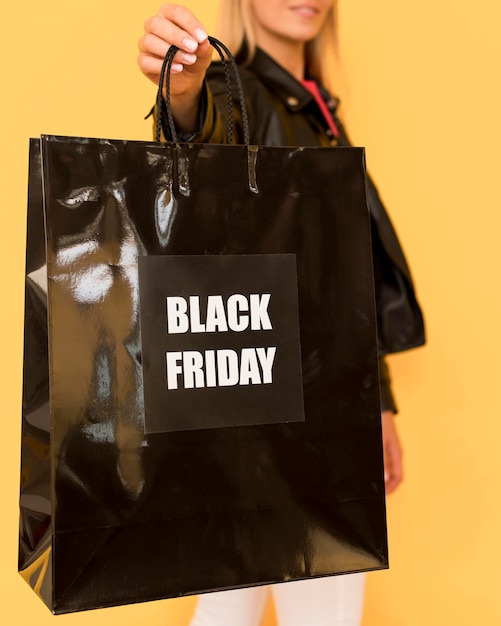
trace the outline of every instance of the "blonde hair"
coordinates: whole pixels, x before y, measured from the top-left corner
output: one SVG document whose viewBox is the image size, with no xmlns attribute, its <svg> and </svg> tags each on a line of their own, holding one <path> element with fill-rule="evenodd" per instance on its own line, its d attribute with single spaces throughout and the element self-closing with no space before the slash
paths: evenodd
<svg viewBox="0 0 501 626">
<path fill-rule="evenodd" d="M 256 45 L 251 13 L 250 0 L 220 0 L 220 6 L 217 29 L 218 36 L 243 65 L 247 64 L 251 61 L 255 51 Z M 333 62 L 338 62 L 337 5 L 337 0 L 332 0 L 332 6 L 328 14 L 324 25 L 321 31 L 315 39 L 307 43 L 305 49 L 305 68 L 308 75 L 329 87 L 329 81 L 325 75 L 325 68 Z"/>
</svg>

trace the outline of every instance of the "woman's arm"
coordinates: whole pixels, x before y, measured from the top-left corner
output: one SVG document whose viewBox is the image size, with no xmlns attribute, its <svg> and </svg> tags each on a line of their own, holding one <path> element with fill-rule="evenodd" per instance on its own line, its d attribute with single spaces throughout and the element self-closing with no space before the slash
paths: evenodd
<svg viewBox="0 0 501 626">
<path fill-rule="evenodd" d="M 171 85 L 170 92 L 172 113 L 177 126 L 181 132 L 189 132 L 195 130 L 198 123 L 198 108 L 206 71 L 211 62 L 212 51 L 205 28 L 187 7 L 171 4 L 164 4 L 156 15 L 146 20 L 144 26 L 144 34 L 139 41 L 138 65 L 143 73 L 156 84 L 158 84 L 163 60 L 170 46 L 173 45 L 179 48 L 174 58 L 171 73 Z"/>
</svg>

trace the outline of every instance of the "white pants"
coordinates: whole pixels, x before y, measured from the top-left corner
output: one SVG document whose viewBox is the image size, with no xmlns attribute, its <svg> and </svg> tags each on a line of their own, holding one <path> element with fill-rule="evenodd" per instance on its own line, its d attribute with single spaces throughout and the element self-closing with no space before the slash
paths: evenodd
<svg viewBox="0 0 501 626">
<path fill-rule="evenodd" d="M 260 626 L 268 594 L 271 590 L 274 601 L 279 626 L 359 626 L 362 616 L 365 574 L 349 574 L 280 584 L 204 594 L 200 596 L 196 610 L 190 626 Z"/>
</svg>

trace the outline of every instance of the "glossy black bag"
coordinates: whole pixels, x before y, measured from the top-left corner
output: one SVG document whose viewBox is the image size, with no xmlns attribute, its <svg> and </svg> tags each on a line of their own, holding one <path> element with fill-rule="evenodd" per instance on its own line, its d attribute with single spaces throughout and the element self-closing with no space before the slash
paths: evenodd
<svg viewBox="0 0 501 626">
<path fill-rule="evenodd" d="M 19 572 L 54 613 L 61 613 L 218 590 L 387 567 L 387 552 L 376 329 L 369 217 L 365 193 L 364 151 L 359 148 L 286 148 L 120 141 L 45 136 L 31 142 L 27 250 Z M 221 293 L 230 274 L 237 283 L 241 269 L 232 272 L 233 259 L 265 261 L 274 257 L 288 260 L 285 281 L 297 293 L 302 380 L 293 404 L 300 412 L 290 422 L 287 411 L 263 424 L 250 399 L 242 408 L 250 415 L 244 426 L 225 422 L 146 433 L 144 383 L 152 375 L 144 359 L 139 302 L 160 282 L 168 286 L 176 275 L 158 271 L 163 257 L 222 260 Z M 224 405 L 228 388 L 203 391 L 219 394 Z M 254 278 L 266 280 L 261 264 Z M 276 283 L 282 272 L 271 262 Z M 195 272 L 204 283 L 203 267 Z M 166 331 L 159 321 L 158 338 Z M 247 385 L 253 394 L 260 386 Z M 294 323 L 289 344 L 294 344 Z"/>
</svg>

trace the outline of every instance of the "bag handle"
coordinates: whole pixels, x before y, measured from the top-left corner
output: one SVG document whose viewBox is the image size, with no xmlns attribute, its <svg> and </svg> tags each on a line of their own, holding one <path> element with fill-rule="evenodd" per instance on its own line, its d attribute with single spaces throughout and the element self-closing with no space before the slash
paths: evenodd
<svg viewBox="0 0 501 626">
<path fill-rule="evenodd" d="M 244 144 L 248 146 L 250 142 L 248 115 L 241 79 L 235 59 L 227 47 L 221 42 L 212 36 L 208 37 L 210 43 L 217 51 L 224 67 L 227 97 L 229 126 L 228 131 L 228 143 L 232 144 L 233 136 L 233 125 L 234 127 L 232 100 L 232 79 L 229 67 L 230 65 L 233 72 L 233 77 L 237 88 L 243 125 L 244 140 Z M 172 114 L 170 95 L 171 68 L 174 56 L 178 49 L 176 46 L 170 46 L 164 59 L 161 70 L 157 98 L 156 137 L 156 141 L 160 142 L 161 130 L 162 90 L 165 81 L 166 95 L 165 103 L 166 107 L 167 117 L 173 143 L 178 143 L 178 137 Z"/>
</svg>

